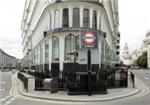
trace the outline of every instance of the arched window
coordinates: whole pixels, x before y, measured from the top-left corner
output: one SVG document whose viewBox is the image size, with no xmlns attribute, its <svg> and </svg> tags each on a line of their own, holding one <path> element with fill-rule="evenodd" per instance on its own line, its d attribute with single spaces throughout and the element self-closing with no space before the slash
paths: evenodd
<svg viewBox="0 0 150 105">
<path fill-rule="evenodd" d="M 59 17 L 59 11 L 57 9 L 55 12 L 55 19 L 54 24 L 54 28 L 59 28 L 60 24 L 60 18 L 59 20 L 60 15 Z"/>
<path fill-rule="evenodd" d="M 64 9 L 63 10 L 63 23 L 62 21 L 63 27 L 69 27 L 69 12 L 67 8 L 66 8 Z"/>
<path fill-rule="evenodd" d="M 77 37 L 71 34 L 69 35 L 65 38 L 65 60 L 68 60 L 73 61 L 74 59 L 74 55 L 70 54 L 72 53 L 78 50 L 76 49 L 79 49 L 79 42 L 78 44 L 79 40 L 79 39 L 78 35 Z"/>
<path fill-rule="evenodd" d="M 105 57 L 105 44 L 103 40 L 102 40 L 101 44 L 102 42 L 101 47 L 101 59 L 102 63 L 104 63 Z"/>
<path fill-rule="evenodd" d="M 55 61 L 59 61 L 59 38 L 53 36 L 52 39 L 52 60 Z"/>
<path fill-rule="evenodd" d="M 88 28 L 90 26 L 89 21 L 89 10 L 88 9 L 84 9 L 83 18 L 83 27 Z"/>
<path fill-rule="evenodd" d="M 73 27 L 80 27 L 80 15 L 79 8 L 73 8 Z"/>
<path fill-rule="evenodd" d="M 45 42 L 45 63 L 49 63 L 49 44 L 47 39 Z"/>
<path fill-rule="evenodd" d="M 92 28 L 97 29 L 97 12 L 95 11 L 93 11 L 93 17 L 92 21 L 93 19 L 92 24 Z"/>
<path fill-rule="evenodd" d="M 40 64 L 43 64 L 43 45 L 41 43 L 40 48 Z"/>
</svg>

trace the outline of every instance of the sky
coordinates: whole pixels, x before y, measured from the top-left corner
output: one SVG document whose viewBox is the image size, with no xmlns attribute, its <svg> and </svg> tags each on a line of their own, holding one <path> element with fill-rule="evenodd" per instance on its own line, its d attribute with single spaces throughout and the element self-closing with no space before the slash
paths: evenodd
<svg viewBox="0 0 150 105">
<path fill-rule="evenodd" d="M 25 1 L 26 0 L 1 0 L 0 3 L 0 48 L 4 50 L 7 54 L 14 56 L 17 58 L 22 58 L 22 54 L 21 39 L 21 23 L 23 12 Z"/>
<path fill-rule="evenodd" d="M 130 52 L 132 52 L 137 49 L 140 49 L 142 44 L 143 39 L 144 39 L 146 34 L 150 28 L 150 12 L 149 14 L 150 6 L 150 0 L 118 0 L 119 4 L 119 18 L 120 24 L 119 28 L 121 35 L 121 50 L 122 52 L 125 44 L 126 43 L 127 43 L 129 47 Z"/>
<path fill-rule="evenodd" d="M 130 52 L 133 52 L 135 50 L 140 48 L 143 40 L 145 37 L 145 35 L 150 28 L 150 14 L 149 12 L 150 8 L 149 3 L 150 5 L 150 0 L 118 0 L 119 4 L 119 19 L 120 23 L 119 30 L 121 34 L 121 51 L 122 51 L 125 44 L 127 42 L 130 50 Z M 25 0 L 1 0 L 0 7 L 0 48 L 4 50 L 7 53 L 17 58 L 21 58 L 23 57 L 22 53 L 21 38 L 21 24 Z"/>
</svg>

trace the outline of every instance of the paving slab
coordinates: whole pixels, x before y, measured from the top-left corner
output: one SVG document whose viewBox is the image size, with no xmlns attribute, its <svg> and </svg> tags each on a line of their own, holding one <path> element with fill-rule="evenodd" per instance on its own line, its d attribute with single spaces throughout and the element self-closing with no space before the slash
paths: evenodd
<svg viewBox="0 0 150 105">
<path fill-rule="evenodd" d="M 26 92 L 24 89 L 23 84 L 15 75 L 13 79 L 17 82 L 17 87 L 20 94 L 24 96 L 33 98 L 49 100 L 58 101 L 76 102 L 92 102 L 107 101 L 119 99 L 135 95 L 135 94 L 140 93 L 143 88 L 146 89 L 148 89 L 144 83 L 138 79 L 136 79 L 136 83 L 137 83 L 135 88 L 123 88 L 109 89 L 107 90 L 108 94 L 99 94 L 90 96 L 86 95 L 67 95 L 67 92 L 65 91 L 60 91 L 57 93 L 51 93 L 48 91 L 42 91 Z"/>
</svg>

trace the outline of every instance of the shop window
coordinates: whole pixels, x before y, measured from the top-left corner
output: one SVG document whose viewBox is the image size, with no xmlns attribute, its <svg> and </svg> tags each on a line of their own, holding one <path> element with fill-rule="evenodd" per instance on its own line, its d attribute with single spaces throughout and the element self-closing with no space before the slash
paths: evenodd
<svg viewBox="0 0 150 105">
<path fill-rule="evenodd" d="M 88 28 L 90 26 L 89 21 L 89 10 L 88 9 L 84 9 L 83 18 L 83 27 Z"/>
<path fill-rule="evenodd" d="M 105 46 L 104 41 L 102 41 L 101 50 L 101 59 L 103 63 L 104 61 L 104 57 L 105 59 L 104 55 L 105 57 Z"/>
<path fill-rule="evenodd" d="M 79 42 L 79 36 L 76 36 L 76 50 L 79 50 L 80 47 Z"/>
<path fill-rule="evenodd" d="M 59 28 L 60 24 L 60 18 L 59 20 L 60 15 L 59 17 L 59 11 L 57 9 L 55 12 L 55 19 L 54 24 L 54 28 Z"/>
<path fill-rule="evenodd" d="M 41 43 L 40 48 L 40 64 L 43 64 L 43 47 Z"/>
<path fill-rule="evenodd" d="M 36 54 L 36 58 L 35 63 L 38 64 L 38 50 L 37 47 L 35 52 Z"/>
<path fill-rule="evenodd" d="M 33 65 L 35 65 L 36 56 L 35 55 L 35 49 L 33 52 Z"/>
<path fill-rule="evenodd" d="M 73 27 L 79 27 L 80 25 L 80 15 L 79 8 L 73 8 Z"/>
<path fill-rule="evenodd" d="M 66 7 L 66 9 L 63 9 L 63 27 L 69 27 L 69 11 Z"/>
<path fill-rule="evenodd" d="M 49 44 L 47 40 L 45 42 L 45 63 L 48 63 L 49 61 Z"/>
<path fill-rule="evenodd" d="M 59 61 L 59 39 L 58 38 L 53 36 L 52 39 L 52 60 L 55 61 Z"/>
<path fill-rule="evenodd" d="M 69 34 L 71 35 L 68 35 L 65 39 L 65 60 L 73 61 L 74 59 L 74 55 L 72 53 L 78 50 L 76 49 L 79 49 L 79 42 L 78 44 L 79 40 L 79 36 L 76 37 L 76 36 Z"/>
<path fill-rule="evenodd" d="M 92 28 L 97 29 L 97 15 L 96 11 L 93 11 L 93 20 L 92 18 L 93 22 L 92 20 L 93 25 L 92 23 Z"/>
</svg>

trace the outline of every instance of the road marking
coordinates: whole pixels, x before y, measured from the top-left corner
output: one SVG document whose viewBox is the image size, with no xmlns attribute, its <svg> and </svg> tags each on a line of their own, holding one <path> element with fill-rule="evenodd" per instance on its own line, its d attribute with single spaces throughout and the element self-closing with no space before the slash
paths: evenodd
<svg viewBox="0 0 150 105">
<path fill-rule="evenodd" d="M 4 98 L 0 99 L 0 103 L 1 102 L 5 101 L 13 96 L 10 95 L 8 96 L 7 96 Z"/>
<path fill-rule="evenodd" d="M 5 88 L 1 88 L 3 89 L 0 89 L 0 92 L 5 91 Z"/>
<path fill-rule="evenodd" d="M 8 96 L 4 97 L 6 98 L 0 99 L 0 103 L 4 103 L 1 105 L 7 105 L 14 101 L 16 98 L 17 97 L 14 97 L 10 95 Z"/>
<path fill-rule="evenodd" d="M 148 77 L 144 77 L 145 80 L 149 80 L 149 78 Z"/>
<path fill-rule="evenodd" d="M 3 101 L 2 103 L 5 105 L 7 105 L 13 102 L 13 101 L 17 98 L 13 97 L 12 98 L 5 102 Z"/>
</svg>

